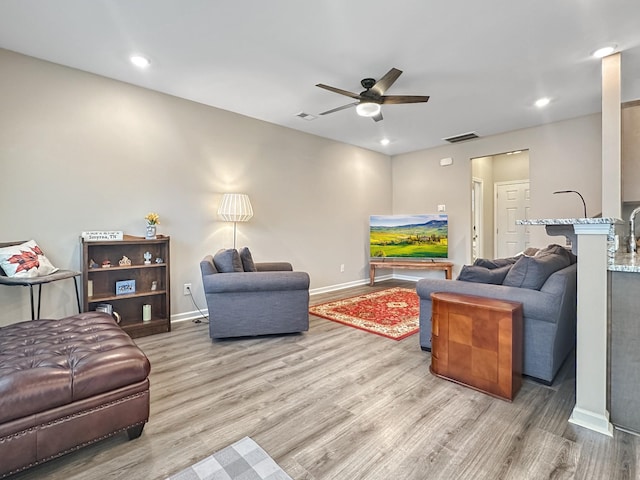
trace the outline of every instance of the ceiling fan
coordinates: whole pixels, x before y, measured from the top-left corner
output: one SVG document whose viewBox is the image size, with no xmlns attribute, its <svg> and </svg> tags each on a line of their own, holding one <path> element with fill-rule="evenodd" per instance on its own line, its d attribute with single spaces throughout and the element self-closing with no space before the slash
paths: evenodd
<svg viewBox="0 0 640 480">
<path fill-rule="evenodd" d="M 399 69 L 393 68 L 377 81 L 372 78 L 366 78 L 361 81 L 361 85 L 365 90 L 359 94 L 322 84 L 317 84 L 316 86 L 330 91 L 336 93 L 350 97 L 359 101 L 345 105 L 320 113 L 320 115 L 324 115 L 332 113 L 355 106 L 358 114 L 367 117 L 371 117 L 375 122 L 382 121 L 381 104 L 395 104 L 418 103 L 427 102 L 430 97 L 426 96 L 394 95 L 394 96 L 384 95 L 385 91 L 395 82 L 402 73 Z"/>
</svg>

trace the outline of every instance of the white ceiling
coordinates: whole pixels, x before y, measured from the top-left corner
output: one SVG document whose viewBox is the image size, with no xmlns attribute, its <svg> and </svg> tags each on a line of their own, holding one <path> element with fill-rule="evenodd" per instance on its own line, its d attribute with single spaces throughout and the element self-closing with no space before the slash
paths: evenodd
<svg viewBox="0 0 640 480">
<path fill-rule="evenodd" d="M 615 43 L 622 53 L 623 101 L 640 98 L 640 0 L 450 0 L 444 1 L 394 0 L 179 0 L 0 0 L 0 47 L 288 127 L 392 155 L 444 144 L 442 138 L 472 131 L 487 136 L 600 111 L 600 62 L 589 55 L 602 45 Z M 359 93 L 362 77 L 379 78 L 393 66 L 405 72 L 386 94 L 431 95 L 427 104 L 383 105 L 384 120 L 377 123 L 357 115 L 352 108 L 307 121 L 294 116 L 301 111 L 315 115 L 353 100 L 315 87 L 322 83 Z M 150 57 L 152 66 L 142 71 L 129 63 L 128 56 L 136 51 Z M 531 104 L 541 96 L 551 97 L 551 104 L 542 110 Z M 384 148 L 378 141 L 387 136 L 392 142 Z"/>
</svg>

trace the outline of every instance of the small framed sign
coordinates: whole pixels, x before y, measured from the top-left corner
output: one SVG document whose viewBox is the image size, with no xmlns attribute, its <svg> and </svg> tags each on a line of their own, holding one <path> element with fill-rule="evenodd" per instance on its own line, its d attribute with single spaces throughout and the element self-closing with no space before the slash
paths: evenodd
<svg viewBox="0 0 640 480">
<path fill-rule="evenodd" d="M 115 284 L 115 295 L 125 295 L 134 294 L 136 290 L 135 285 L 135 280 L 125 280 L 121 281 L 117 281 Z"/>
<path fill-rule="evenodd" d="M 95 241 L 119 241 L 123 240 L 123 231 L 86 231 L 82 233 L 82 237 L 86 242 Z"/>
</svg>

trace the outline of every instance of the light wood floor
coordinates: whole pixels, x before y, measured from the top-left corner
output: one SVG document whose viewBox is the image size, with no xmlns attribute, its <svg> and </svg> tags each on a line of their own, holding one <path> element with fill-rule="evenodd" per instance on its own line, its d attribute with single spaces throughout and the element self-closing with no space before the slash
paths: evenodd
<svg viewBox="0 0 640 480">
<path fill-rule="evenodd" d="M 253 438 L 296 480 L 340 479 L 402 480 L 407 479 L 639 479 L 639 438 L 616 430 L 612 439 L 567 423 L 574 401 L 574 362 L 567 362 L 553 386 L 548 387 L 526 380 L 514 402 L 509 403 L 432 376 L 429 372 L 430 353 L 420 351 L 417 334 L 398 342 L 312 316 L 310 330 L 306 334 L 210 342 L 207 324 L 179 323 L 172 332 L 136 340 L 151 360 L 151 417 L 140 439 L 128 442 L 125 434 L 101 442 L 18 475 L 14 479 L 163 479 L 247 435 Z M 312 297 L 312 304 L 372 291 L 365 286 Z M 416 285 L 404 281 L 387 281 L 372 288 Z"/>
</svg>

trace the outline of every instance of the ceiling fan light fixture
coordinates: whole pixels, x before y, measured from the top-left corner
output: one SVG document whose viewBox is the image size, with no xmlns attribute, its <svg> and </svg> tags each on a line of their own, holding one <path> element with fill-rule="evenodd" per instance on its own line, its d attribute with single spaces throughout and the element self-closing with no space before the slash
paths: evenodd
<svg viewBox="0 0 640 480">
<path fill-rule="evenodd" d="M 371 117 L 375 116 L 379 114 L 381 110 L 381 106 L 379 104 L 371 102 L 360 102 L 356 107 L 356 111 L 358 115 L 365 117 Z"/>
</svg>

